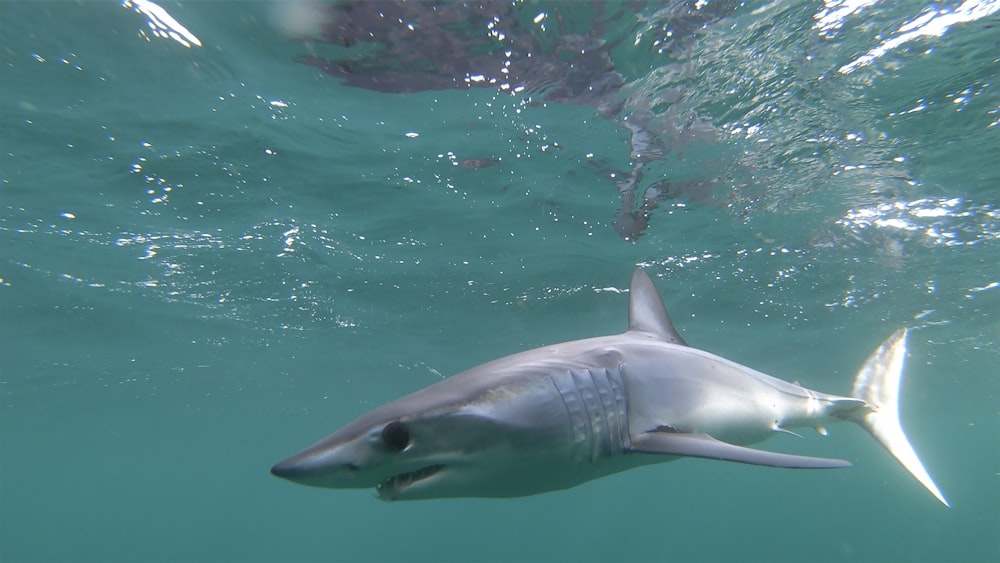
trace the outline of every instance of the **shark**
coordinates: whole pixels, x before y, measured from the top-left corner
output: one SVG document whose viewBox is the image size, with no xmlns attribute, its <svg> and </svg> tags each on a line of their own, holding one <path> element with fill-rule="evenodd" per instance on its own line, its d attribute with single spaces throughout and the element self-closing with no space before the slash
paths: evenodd
<svg viewBox="0 0 1000 563">
<path fill-rule="evenodd" d="M 630 282 L 627 330 L 622 334 L 571 341 L 528 350 L 481 364 L 368 412 L 332 434 L 270 468 L 273 475 L 307 486 L 338 489 L 373 488 L 379 498 L 386 501 L 466 497 L 513 498 L 572 488 L 592 480 L 644 465 L 693 457 L 783 468 L 820 469 L 851 466 L 847 460 L 780 453 L 749 447 L 776 434 L 793 433 L 796 427 L 813 427 L 824 436 L 829 423 L 852 422 L 869 432 L 937 501 L 949 505 L 911 445 L 901 425 L 898 401 L 907 347 L 907 329 L 898 329 L 871 354 L 857 373 L 850 396 L 830 395 L 788 382 L 688 345 L 676 330 L 649 275 L 637 268 Z"/>
</svg>

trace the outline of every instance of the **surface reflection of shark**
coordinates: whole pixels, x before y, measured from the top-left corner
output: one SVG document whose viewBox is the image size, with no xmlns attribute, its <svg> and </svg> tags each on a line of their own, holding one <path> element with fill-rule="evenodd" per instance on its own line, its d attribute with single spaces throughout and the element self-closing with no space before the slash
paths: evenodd
<svg viewBox="0 0 1000 563">
<path fill-rule="evenodd" d="M 662 177 L 643 183 L 648 163 L 660 160 L 691 136 L 708 141 L 715 133 L 692 117 L 629 107 L 621 94 L 627 80 L 613 62 L 612 51 L 622 46 L 639 49 L 622 41 L 638 42 L 637 28 L 645 34 L 644 47 L 660 54 L 680 47 L 704 26 L 732 12 L 740 2 L 673 2 L 642 15 L 646 2 L 565 2 L 540 4 L 492 0 L 473 2 L 373 2 L 353 0 L 322 5 L 323 21 L 313 52 L 298 59 L 356 87 L 389 93 L 484 87 L 539 97 L 551 102 L 595 106 L 603 117 L 617 119 L 631 131 L 630 170 L 601 170 L 614 180 L 623 202 L 613 225 L 625 240 L 636 241 L 648 224 L 649 216 L 661 201 L 676 197 L 700 199 L 714 188 L 718 180 L 710 176 L 680 181 Z"/>
</svg>

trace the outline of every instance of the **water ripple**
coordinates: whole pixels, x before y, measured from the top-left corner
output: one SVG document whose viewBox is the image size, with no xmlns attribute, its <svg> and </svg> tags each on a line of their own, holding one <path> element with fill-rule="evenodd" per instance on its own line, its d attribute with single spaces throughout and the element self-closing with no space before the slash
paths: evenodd
<svg viewBox="0 0 1000 563">
<path fill-rule="evenodd" d="M 976 204 L 960 198 L 922 198 L 917 200 L 889 202 L 867 207 L 851 209 L 835 223 L 853 235 L 862 238 L 873 230 L 887 230 L 905 234 L 909 237 L 921 240 L 930 245 L 955 246 L 975 245 L 987 241 L 1000 239 L 1000 211 L 988 204 Z"/>
</svg>

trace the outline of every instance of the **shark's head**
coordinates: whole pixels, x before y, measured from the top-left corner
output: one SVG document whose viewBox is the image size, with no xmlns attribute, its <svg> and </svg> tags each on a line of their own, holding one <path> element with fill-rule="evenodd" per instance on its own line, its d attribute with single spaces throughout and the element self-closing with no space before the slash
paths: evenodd
<svg viewBox="0 0 1000 563">
<path fill-rule="evenodd" d="M 384 407 L 367 415 L 303 451 L 275 465 L 271 470 L 272 474 L 305 485 L 328 488 L 374 488 L 382 500 L 450 496 L 448 489 L 457 489 L 476 472 L 475 466 L 469 464 L 469 453 L 483 448 L 470 440 L 463 440 L 464 436 L 481 435 L 483 427 L 489 427 L 489 421 L 472 416 L 395 416 Z M 378 416 L 380 410 L 387 416 Z M 448 436 L 447 444 L 441 439 Z M 458 425 L 464 427 L 456 433 Z"/>
<path fill-rule="evenodd" d="M 477 496 L 517 496 L 539 492 L 530 489 L 545 485 L 527 477 L 539 456 L 550 455 L 552 442 L 546 441 L 545 420 L 560 412 L 546 403 L 550 394 L 544 388 L 532 385 L 498 385 L 470 394 L 461 377 L 456 377 L 377 408 L 312 446 L 272 467 L 271 474 L 305 485 L 328 488 L 374 488 L 381 500 L 401 500 Z M 551 420 L 550 428 L 559 428 L 559 420 Z M 531 431 L 523 423 L 532 420 Z M 554 440 L 556 431 L 547 434 Z"/>
</svg>

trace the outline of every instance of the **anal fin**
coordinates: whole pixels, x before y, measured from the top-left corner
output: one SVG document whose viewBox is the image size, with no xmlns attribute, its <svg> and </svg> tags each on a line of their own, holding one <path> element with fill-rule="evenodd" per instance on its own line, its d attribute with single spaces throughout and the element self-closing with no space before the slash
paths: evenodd
<svg viewBox="0 0 1000 563">
<path fill-rule="evenodd" d="M 814 469 L 847 467 L 852 465 L 847 460 L 792 455 L 772 452 L 740 446 L 717 440 L 706 434 L 663 432 L 654 431 L 645 433 L 632 441 L 631 452 L 705 458 L 775 467 Z"/>
</svg>

